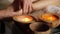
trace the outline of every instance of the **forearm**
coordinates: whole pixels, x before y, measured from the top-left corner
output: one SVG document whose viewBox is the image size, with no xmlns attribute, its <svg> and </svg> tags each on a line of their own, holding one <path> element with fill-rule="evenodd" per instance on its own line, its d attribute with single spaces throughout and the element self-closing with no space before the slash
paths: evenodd
<svg viewBox="0 0 60 34">
<path fill-rule="evenodd" d="M 5 18 L 5 17 L 9 17 L 10 16 L 10 13 L 8 13 L 8 11 L 5 10 L 0 10 L 0 19 Z M 12 14 L 12 13 L 11 14 Z"/>
<path fill-rule="evenodd" d="M 14 14 L 12 13 L 13 11 L 12 7 L 8 7 L 7 9 L 1 10 L 0 11 L 0 19 L 7 17 L 10 17 Z"/>
<path fill-rule="evenodd" d="M 6 10 L 0 10 L 0 19 L 8 17 L 13 17 L 17 15 L 22 15 L 22 9 L 16 12 L 12 11 L 14 10 L 8 9 Z"/>
<path fill-rule="evenodd" d="M 48 6 L 49 5 L 59 5 L 59 2 L 60 0 L 45 0 L 43 1 L 39 1 L 35 3 L 32 5 L 34 10 L 36 10 L 43 9 L 43 8 Z"/>
</svg>

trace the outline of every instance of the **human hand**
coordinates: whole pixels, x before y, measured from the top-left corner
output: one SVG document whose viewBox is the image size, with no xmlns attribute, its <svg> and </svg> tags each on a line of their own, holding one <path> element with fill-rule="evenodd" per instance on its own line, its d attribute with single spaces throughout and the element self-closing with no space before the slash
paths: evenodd
<svg viewBox="0 0 60 34">
<path fill-rule="evenodd" d="M 23 0 L 23 13 L 25 14 L 33 12 L 32 11 L 32 1 L 30 0 Z"/>
<path fill-rule="evenodd" d="M 0 10 L 0 18 L 12 17 L 16 15 L 22 15 L 22 9 L 16 12 L 15 13 L 12 7 L 9 7 L 9 8 L 2 10 Z"/>
</svg>

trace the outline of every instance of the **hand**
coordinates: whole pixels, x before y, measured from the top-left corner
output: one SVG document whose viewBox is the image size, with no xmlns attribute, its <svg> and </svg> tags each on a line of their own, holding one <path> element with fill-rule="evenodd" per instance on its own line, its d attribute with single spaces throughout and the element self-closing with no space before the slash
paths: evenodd
<svg viewBox="0 0 60 34">
<path fill-rule="evenodd" d="M 0 18 L 11 17 L 15 16 L 16 15 L 22 15 L 22 9 L 16 12 L 15 13 L 12 7 L 10 7 L 4 10 L 0 10 Z"/>
<path fill-rule="evenodd" d="M 8 17 L 12 17 L 18 15 L 22 15 L 22 9 L 19 10 L 15 12 L 13 9 L 14 8 L 8 8 L 6 11 L 6 16 Z"/>
<path fill-rule="evenodd" d="M 23 13 L 25 14 L 33 12 L 32 11 L 32 1 L 30 0 L 23 0 Z"/>
</svg>

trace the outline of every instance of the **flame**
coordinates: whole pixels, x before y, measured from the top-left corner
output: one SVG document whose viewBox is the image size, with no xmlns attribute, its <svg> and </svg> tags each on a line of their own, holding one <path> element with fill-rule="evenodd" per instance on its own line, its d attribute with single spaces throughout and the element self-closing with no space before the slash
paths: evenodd
<svg viewBox="0 0 60 34">
<path fill-rule="evenodd" d="M 31 19 L 26 17 L 26 18 L 23 19 L 24 22 L 28 22 L 33 20 Z"/>
<path fill-rule="evenodd" d="M 43 14 L 42 16 L 43 20 L 52 21 L 56 21 L 57 19 L 58 18 L 51 14 Z"/>
<path fill-rule="evenodd" d="M 15 21 L 22 22 L 27 22 L 25 23 L 33 21 L 33 18 L 30 16 L 26 15 L 22 15 L 20 16 L 16 16 L 14 17 Z"/>
</svg>

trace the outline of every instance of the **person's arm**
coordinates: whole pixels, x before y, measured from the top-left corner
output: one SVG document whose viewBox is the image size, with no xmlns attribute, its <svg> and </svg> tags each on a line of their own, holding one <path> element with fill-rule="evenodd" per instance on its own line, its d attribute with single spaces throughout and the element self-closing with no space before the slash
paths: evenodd
<svg viewBox="0 0 60 34">
<path fill-rule="evenodd" d="M 0 19 L 8 17 L 12 17 L 16 15 L 21 15 L 22 14 L 22 10 L 20 10 L 16 12 L 14 12 L 12 8 L 8 8 L 4 10 L 0 10 Z"/>
<path fill-rule="evenodd" d="M 43 9 L 43 8 L 48 6 L 49 5 L 59 5 L 60 3 L 59 1 L 60 1 L 60 0 L 43 0 L 45 1 L 39 1 L 35 3 L 32 4 L 34 5 L 32 5 L 34 10 L 36 10 Z"/>
</svg>

